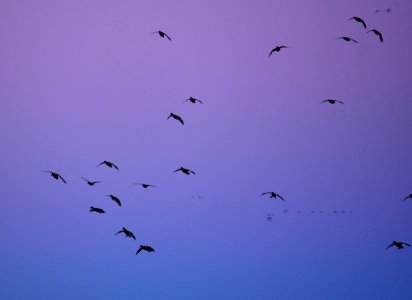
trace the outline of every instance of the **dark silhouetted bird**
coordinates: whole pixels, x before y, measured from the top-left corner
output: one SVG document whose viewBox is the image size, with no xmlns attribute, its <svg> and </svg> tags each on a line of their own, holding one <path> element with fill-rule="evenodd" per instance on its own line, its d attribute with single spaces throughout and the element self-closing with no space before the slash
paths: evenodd
<svg viewBox="0 0 412 300">
<path fill-rule="evenodd" d="M 411 247 L 409 246 L 411 245 L 403 242 L 401 242 L 393 241 L 390 245 L 386 247 L 386 249 L 391 248 L 389 247 L 395 246 L 399 249 L 403 249 L 405 245 L 406 246 Z"/>
<path fill-rule="evenodd" d="M 155 33 L 159 34 L 159 36 L 163 38 L 166 37 L 170 42 L 171 40 L 171 39 L 165 32 L 161 31 L 156 31 L 151 34 L 157 34 Z"/>
<path fill-rule="evenodd" d="M 106 161 L 104 161 L 97 166 L 98 168 L 99 166 L 104 164 L 105 165 L 111 168 L 113 168 L 113 166 L 116 170 L 120 170 L 119 169 L 114 163 Z"/>
<path fill-rule="evenodd" d="M 359 43 L 357 41 L 352 38 L 344 36 L 343 37 L 339 37 L 336 39 L 342 39 L 348 42 L 351 41 L 355 43 Z"/>
<path fill-rule="evenodd" d="M 109 194 L 111 195 L 105 195 L 111 198 L 111 200 L 115 201 L 118 205 L 119 206 L 121 206 L 121 203 L 119 198 L 115 197 L 116 196 Z"/>
<path fill-rule="evenodd" d="M 412 199 L 412 194 L 410 194 L 404 198 L 403 201 L 409 198 Z"/>
<path fill-rule="evenodd" d="M 124 233 L 126 237 L 129 237 L 135 240 L 136 240 L 136 239 L 133 233 L 125 228 L 126 227 L 122 227 L 122 230 L 118 231 L 115 235 L 122 233 Z"/>
<path fill-rule="evenodd" d="M 367 28 L 366 24 L 363 19 L 362 19 L 359 17 L 353 16 L 355 17 L 353 17 L 348 20 L 354 20 L 362 24 L 365 29 Z"/>
<path fill-rule="evenodd" d="M 279 52 L 281 49 L 286 48 L 290 48 L 287 46 L 281 45 L 283 46 L 277 46 L 271 50 L 268 56 L 269 57 L 271 56 L 273 52 Z"/>
<path fill-rule="evenodd" d="M 63 178 L 62 176 L 57 173 L 50 171 L 44 171 L 42 172 L 50 173 L 50 174 L 53 178 L 57 180 L 60 179 L 66 184 L 66 182 Z"/>
<path fill-rule="evenodd" d="M 389 8 L 387 9 L 386 10 L 387 13 L 391 12 L 391 8 Z"/>
<path fill-rule="evenodd" d="M 136 185 L 140 185 L 144 188 L 153 187 L 157 187 L 157 186 L 149 184 L 141 183 L 132 183 Z"/>
<path fill-rule="evenodd" d="M 171 113 L 170 114 L 167 118 L 168 119 L 172 117 L 174 119 L 178 121 L 183 125 L 184 125 L 184 123 L 183 119 L 179 116 L 175 114 Z"/>
<path fill-rule="evenodd" d="M 98 208 L 91 206 L 90 208 L 90 212 L 105 213 L 105 211 L 103 209 L 99 208 Z"/>
<path fill-rule="evenodd" d="M 375 10 L 375 14 L 378 13 L 380 13 L 380 11 L 381 10 L 377 9 Z"/>
<path fill-rule="evenodd" d="M 285 199 L 278 194 L 274 192 L 265 192 L 261 194 L 262 196 L 268 194 L 270 195 L 270 198 L 275 198 L 279 197 L 281 200 L 285 201 Z"/>
<path fill-rule="evenodd" d="M 139 249 L 136 251 L 136 255 L 143 250 L 144 250 L 148 252 L 152 252 L 156 251 L 151 247 L 146 245 L 140 245 Z"/>
<path fill-rule="evenodd" d="M 181 167 L 180 168 L 173 171 L 174 172 L 180 171 L 185 174 L 188 175 L 192 174 L 195 175 L 196 175 L 194 171 Z"/>
<path fill-rule="evenodd" d="M 331 104 L 339 103 L 344 104 L 343 102 L 338 100 L 332 99 L 327 99 L 321 102 L 322 103 L 327 102 Z"/>
<path fill-rule="evenodd" d="M 92 186 L 96 184 L 96 183 L 100 183 L 102 181 L 90 181 L 86 179 L 83 177 L 81 177 L 82 179 L 86 181 L 88 185 Z"/>
<path fill-rule="evenodd" d="M 190 97 L 183 102 L 191 101 L 189 102 L 194 103 L 198 102 L 202 104 L 204 103 L 200 100 L 196 98 Z"/>
<path fill-rule="evenodd" d="M 377 30 L 376 29 L 372 29 L 372 30 L 367 31 L 367 33 L 372 32 L 376 35 L 378 36 L 380 41 L 383 42 L 383 37 L 381 33 Z"/>
</svg>

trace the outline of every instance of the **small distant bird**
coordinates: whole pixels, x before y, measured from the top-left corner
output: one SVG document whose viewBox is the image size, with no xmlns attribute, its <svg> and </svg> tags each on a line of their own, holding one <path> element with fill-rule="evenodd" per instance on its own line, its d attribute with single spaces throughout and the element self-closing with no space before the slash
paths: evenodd
<svg viewBox="0 0 412 300">
<path fill-rule="evenodd" d="M 198 102 L 202 104 L 204 103 L 200 100 L 193 97 L 190 97 L 183 102 L 191 101 L 189 102 L 196 104 L 194 103 Z"/>
<path fill-rule="evenodd" d="M 196 173 L 194 171 L 187 169 L 183 167 L 179 167 L 181 168 L 177 169 L 174 171 L 173 172 L 181 171 L 183 173 L 187 175 L 191 175 L 190 174 L 196 175 Z"/>
<path fill-rule="evenodd" d="M 44 171 L 42 172 L 50 173 L 50 174 L 53 178 L 57 180 L 60 179 L 66 184 L 66 182 L 63 178 L 62 176 L 57 173 L 50 171 Z"/>
<path fill-rule="evenodd" d="M 121 206 L 121 203 L 119 198 L 115 197 L 116 196 L 109 194 L 111 195 L 105 195 L 111 198 L 111 200 L 115 201 L 118 205 L 119 206 Z"/>
<path fill-rule="evenodd" d="M 120 170 L 119 169 L 114 163 L 106 161 L 104 161 L 97 166 L 98 168 L 99 166 L 104 164 L 105 165 L 111 168 L 113 168 L 113 166 L 116 170 Z"/>
<path fill-rule="evenodd" d="M 349 21 L 352 20 L 354 20 L 362 24 L 365 29 L 367 28 L 366 24 L 363 19 L 362 19 L 359 17 L 353 16 L 355 17 L 350 18 Z"/>
<path fill-rule="evenodd" d="M 327 99 L 321 102 L 322 103 L 327 102 L 331 104 L 339 103 L 344 104 L 344 102 L 338 100 L 332 99 Z"/>
<path fill-rule="evenodd" d="M 352 38 L 344 36 L 336 38 L 338 39 L 342 39 L 348 42 L 351 41 L 355 43 L 359 43 L 357 41 Z"/>
<path fill-rule="evenodd" d="M 395 246 L 399 249 L 404 249 L 404 246 L 406 246 L 410 247 L 410 244 L 409 244 L 402 242 L 393 241 L 390 245 L 386 247 L 386 249 L 391 248 L 389 247 Z"/>
<path fill-rule="evenodd" d="M 168 119 L 172 117 L 174 119 L 178 121 L 183 125 L 184 125 L 184 123 L 183 119 L 179 116 L 175 114 L 171 113 L 170 114 L 167 118 Z"/>
<path fill-rule="evenodd" d="M 271 50 L 268 56 L 269 57 L 271 56 L 273 52 L 279 52 L 281 49 L 286 48 L 290 48 L 287 46 L 281 45 L 283 46 L 277 46 Z"/>
<path fill-rule="evenodd" d="M 403 201 L 409 198 L 412 199 L 412 194 L 410 194 L 404 198 Z"/>
<path fill-rule="evenodd" d="M 91 206 L 90 208 L 90 212 L 105 213 L 105 211 L 103 209 L 99 208 L 98 208 Z"/>
<path fill-rule="evenodd" d="M 133 233 L 125 228 L 126 227 L 122 227 L 122 230 L 118 231 L 115 235 L 122 233 L 124 233 L 126 237 L 129 237 L 134 239 L 135 241 L 136 239 Z"/>
<path fill-rule="evenodd" d="M 391 12 L 391 8 L 389 8 L 387 9 L 386 10 L 387 13 Z"/>
<path fill-rule="evenodd" d="M 144 188 L 153 187 L 157 187 L 157 186 L 149 184 L 141 183 L 132 183 L 136 185 L 140 185 Z"/>
<path fill-rule="evenodd" d="M 383 42 L 383 37 L 381 33 L 377 30 L 376 29 L 372 29 L 372 30 L 367 31 L 367 33 L 372 32 L 376 35 L 378 36 L 380 41 Z"/>
<path fill-rule="evenodd" d="M 262 196 L 268 194 L 270 194 L 270 198 L 275 198 L 279 197 L 281 200 L 285 201 L 285 199 L 278 194 L 274 192 L 265 192 L 261 194 Z"/>
<path fill-rule="evenodd" d="M 140 245 L 139 249 L 136 251 L 136 255 L 143 250 L 147 251 L 148 252 L 155 252 L 155 251 L 152 247 L 145 245 Z"/>
<path fill-rule="evenodd" d="M 159 36 L 163 38 L 166 37 L 170 42 L 171 40 L 171 39 L 165 32 L 161 31 L 156 31 L 151 34 L 157 34 L 155 33 L 159 34 Z"/>
<path fill-rule="evenodd" d="M 86 179 L 83 177 L 81 177 L 82 179 L 86 181 L 88 185 L 92 186 L 96 184 L 96 183 L 100 183 L 102 181 L 90 181 Z"/>
<path fill-rule="evenodd" d="M 380 12 L 379 8 L 378 10 L 377 8 L 375 11 L 375 14 Z"/>
<path fill-rule="evenodd" d="M 270 222 L 272 221 L 272 217 L 275 215 L 272 213 L 268 213 L 267 216 L 267 221 Z"/>
</svg>

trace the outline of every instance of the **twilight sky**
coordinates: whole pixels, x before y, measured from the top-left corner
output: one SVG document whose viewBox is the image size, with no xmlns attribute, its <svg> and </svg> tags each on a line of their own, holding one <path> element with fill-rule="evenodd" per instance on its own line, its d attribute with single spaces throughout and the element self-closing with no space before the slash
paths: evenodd
<svg viewBox="0 0 412 300">
<path fill-rule="evenodd" d="M 412 0 L 386 1 L 221 0 L 199 1 L 90 1 L 3 0 L 0 4 L 0 153 L 1 157 L 0 256 L 0 299 L 412 299 L 412 247 L 404 250 L 384 248 L 394 240 L 412 243 L 412 200 L 402 201 L 412 190 L 411 173 L 412 83 Z M 349 17 L 362 16 L 369 28 L 382 31 L 384 43 Z M 136 234 L 137 242 L 114 234 L 124 226 Z M 120 171 L 97 166 L 104 159 L 118 164 Z M 57 181 L 41 170 L 58 171 L 68 182 Z M 151 245 L 157 252 L 134 254 L 139 245 Z M 182 166 L 196 171 L 196 177 L 172 172 Z M 269 190 L 281 194 L 287 201 L 260 196 Z M 170 112 L 183 116 L 185 125 L 166 119 Z M 161 29 L 171 36 L 172 42 L 150 33 Z M 88 187 L 80 177 L 104 181 L 93 187 Z M 108 213 L 100 215 L 88 212 L 90 206 L 102 207 Z M 183 103 L 190 95 L 203 100 L 204 104 Z M 131 182 L 154 183 L 158 188 L 144 189 Z M 319 104 L 326 98 L 342 100 L 345 104 Z M 119 208 L 106 195 L 117 195 L 124 205 Z M 347 35 L 358 41 L 359 45 L 335 39 Z M 267 57 L 276 45 L 290 46 Z M 274 214 L 268 223 L 267 214 Z"/>
</svg>

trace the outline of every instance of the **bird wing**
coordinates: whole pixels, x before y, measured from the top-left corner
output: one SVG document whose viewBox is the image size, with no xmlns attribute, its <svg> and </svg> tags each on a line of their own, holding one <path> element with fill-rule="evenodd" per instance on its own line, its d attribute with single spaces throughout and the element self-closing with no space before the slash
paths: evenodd
<svg viewBox="0 0 412 300">
<path fill-rule="evenodd" d="M 58 174 L 58 176 L 66 185 L 66 182 L 62 176 Z"/>
<path fill-rule="evenodd" d="M 94 184 L 103 182 L 101 181 L 95 181 L 91 183 L 93 183 Z"/>
<path fill-rule="evenodd" d="M 172 41 L 170 37 L 165 33 L 163 34 L 170 40 L 168 41 Z"/>
<path fill-rule="evenodd" d="M 197 174 L 193 171 L 188 169 L 189 172 L 195 175 Z"/>
<path fill-rule="evenodd" d="M 119 199 L 115 197 L 111 199 L 116 202 L 120 207 L 121 205 L 121 203 Z"/>
<path fill-rule="evenodd" d="M 195 99 L 196 101 L 202 104 L 204 103 L 200 100 L 198 99 Z"/>
<path fill-rule="evenodd" d="M 366 30 L 367 26 L 364 20 L 360 18 L 358 19 L 360 20 L 359 23 L 360 21 Z"/>
<path fill-rule="evenodd" d="M 136 251 L 136 255 L 140 252 L 141 252 L 143 248 L 141 247 Z"/>
<path fill-rule="evenodd" d="M 405 244 L 403 245 L 410 246 L 410 244 L 406 243 L 402 243 Z"/>
<path fill-rule="evenodd" d="M 174 172 L 181 171 L 182 169 L 183 168 L 179 168 L 173 171 Z"/>
<path fill-rule="evenodd" d="M 409 195 L 403 199 L 403 201 L 411 197 L 411 195 Z"/>
<path fill-rule="evenodd" d="M 270 52 L 268 56 L 269 58 L 273 52 L 274 52 L 276 48 L 273 48 Z"/>
<path fill-rule="evenodd" d="M 387 249 L 395 245 L 393 242 L 392 244 L 391 244 L 384 249 Z"/>
<path fill-rule="evenodd" d="M 131 232 L 129 232 L 131 237 L 135 240 L 136 240 L 136 239 L 133 233 Z"/>
<path fill-rule="evenodd" d="M 182 118 L 180 117 L 178 117 L 178 121 L 183 125 L 184 125 L 184 122 Z"/>
<path fill-rule="evenodd" d="M 103 162 L 101 162 L 101 163 L 97 165 L 97 167 L 105 163 Z"/>
<path fill-rule="evenodd" d="M 123 232 L 124 232 L 123 228 L 122 230 L 118 231 L 115 235 L 119 234 Z"/>
<path fill-rule="evenodd" d="M 113 163 L 111 163 L 116 170 L 119 170 L 119 168 Z"/>
<path fill-rule="evenodd" d="M 353 42 L 358 43 L 355 39 L 351 38 L 351 39 Z"/>
<path fill-rule="evenodd" d="M 260 195 L 271 194 L 271 192 L 270 192 L 265 192 Z"/>
<path fill-rule="evenodd" d="M 336 101 L 342 104 L 344 104 L 344 102 L 337 100 Z"/>
<path fill-rule="evenodd" d="M 320 103 L 329 102 L 329 100 L 325 100 Z"/>
<path fill-rule="evenodd" d="M 285 201 L 285 199 L 281 196 L 278 194 L 277 195 L 281 200 Z"/>
<path fill-rule="evenodd" d="M 82 179 L 88 182 L 90 182 L 88 180 L 83 177 L 81 177 Z"/>
<path fill-rule="evenodd" d="M 152 34 L 156 34 L 157 33 L 158 35 L 159 31 L 154 31 L 156 32 L 152 32 Z"/>
<path fill-rule="evenodd" d="M 381 42 L 383 42 L 383 38 L 382 34 L 378 31 L 374 32 L 377 34 Z"/>
</svg>

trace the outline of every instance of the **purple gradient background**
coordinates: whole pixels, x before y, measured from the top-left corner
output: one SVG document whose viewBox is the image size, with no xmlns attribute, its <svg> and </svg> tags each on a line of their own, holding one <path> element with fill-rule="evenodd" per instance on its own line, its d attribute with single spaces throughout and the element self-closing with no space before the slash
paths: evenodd
<svg viewBox="0 0 412 300">
<path fill-rule="evenodd" d="M 400 201 L 412 191 L 411 173 L 412 91 L 411 1 L 22 1 L 3 0 L 0 5 L 0 152 L 2 159 L 0 225 L 0 299 L 412 299 L 412 250 L 384 249 L 393 240 L 412 242 L 412 201 Z M 382 31 L 384 38 L 382 45 L 372 33 L 367 34 L 360 24 L 347 19 L 355 15 L 364 18 L 369 27 Z M 113 234 L 123 226 L 135 232 L 137 242 Z M 286 198 L 286 203 L 260 196 L 261 192 L 274 190 Z M 41 170 L 53 170 L 61 174 L 69 184 L 58 183 Z M 181 165 L 196 171 L 197 177 L 171 173 Z M 139 244 L 152 245 L 157 252 L 133 255 Z M 103 160 L 116 162 L 120 172 L 96 165 Z M 137 181 L 157 184 L 158 189 L 143 189 L 130 184 Z M 282 43 L 291 47 L 267 58 L 270 49 Z M 104 194 L 118 195 L 125 205 L 119 209 Z M 171 112 L 183 115 L 186 125 L 165 118 Z M 345 105 L 318 104 L 327 97 L 345 101 Z M 150 33 L 162 29 L 172 37 L 172 43 Z M 89 214 L 89 205 L 105 208 L 106 215 Z M 189 95 L 203 100 L 205 105 L 182 103 Z M 104 182 L 90 189 L 80 176 Z M 346 34 L 361 42 L 354 44 L 335 39 Z M 333 210 L 354 210 L 353 214 L 331 214 Z M 313 209 L 326 211 L 323 215 L 308 213 Z M 273 222 L 267 222 L 266 213 L 274 213 Z M 391 7 L 391 13 L 373 13 Z"/>
</svg>

